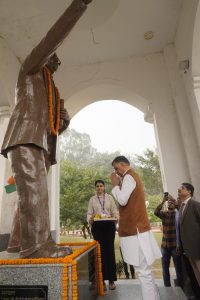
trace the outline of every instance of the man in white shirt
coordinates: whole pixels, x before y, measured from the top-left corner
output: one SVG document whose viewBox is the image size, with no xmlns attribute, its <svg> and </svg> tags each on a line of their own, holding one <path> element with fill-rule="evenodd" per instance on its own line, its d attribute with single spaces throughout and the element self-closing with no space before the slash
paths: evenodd
<svg viewBox="0 0 200 300">
<path fill-rule="evenodd" d="M 142 183 L 138 175 L 130 166 L 130 164 L 127 158 L 123 156 L 118 156 L 113 160 L 112 164 L 115 170 L 115 172 L 111 174 L 111 181 L 113 186 L 112 193 L 119 204 L 119 211 L 120 215 L 119 224 L 119 229 L 118 231 L 120 239 L 120 245 L 123 256 L 125 262 L 134 266 L 141 284 L 143 300 L 156 300 L 160 299 L 152 272 L 152 265 L 154 260 L 161 257 L 161 252 L 150 229 L 150 224 L 148 220 L 145 203 L 145 197 Z"/>
</svg>

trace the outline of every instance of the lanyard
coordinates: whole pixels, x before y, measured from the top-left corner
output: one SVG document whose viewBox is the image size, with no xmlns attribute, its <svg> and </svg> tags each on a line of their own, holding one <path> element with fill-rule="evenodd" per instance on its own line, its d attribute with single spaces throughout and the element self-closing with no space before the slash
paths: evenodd
<svg viewBox="0 0 200 300">
<path fill-rule="evenodd" d="M 103 214 L 104 213 L 105 213 L 104 209 L 105 203 L 105 196 L 104 194 L 103 201 L 103 205 L 102 203 L 99 196 L 97 194 L 97 197 L 101 206 Z"/>
</svg>

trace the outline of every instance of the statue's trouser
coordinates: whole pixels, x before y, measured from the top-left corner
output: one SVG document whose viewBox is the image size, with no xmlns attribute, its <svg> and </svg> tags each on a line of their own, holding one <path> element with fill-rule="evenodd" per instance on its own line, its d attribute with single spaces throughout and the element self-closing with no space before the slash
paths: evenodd
<svg viewBox="0 0 200 300">
<path fill-rule="evenodd" d="M 20 256 L 24 257 L 28 256 L 48 244 L 52 242 L 50 231 L 48 199 L 47 176 L 47 170 L 49 166 L 46 168 L 44 151 L 40 148 L 31 144 L 26 145 L 18 145 L 8 152 L 8 157 L 11 163 L 12 171 L 16 182 L 18 197 L 18 205 L 13 224 L 9 245 L 11 248 L 16 247 L 18 242 L 20 246 Z"/>
</svg>

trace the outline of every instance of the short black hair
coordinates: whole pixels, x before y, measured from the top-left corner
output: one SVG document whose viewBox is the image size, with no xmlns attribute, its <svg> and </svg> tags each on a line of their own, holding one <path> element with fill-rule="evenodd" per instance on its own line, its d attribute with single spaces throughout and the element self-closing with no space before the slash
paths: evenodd
<svg viewBox="0 0 200 300">
<path fill-rule="evenodd" d="M 130 163 L 128 159 L 124 156 L 117 156 L 112 162 L 112 166 L 114 163 L 118 163 L 122 162 L 127 164 L 130 165 Z"/>
<path fill-rule="evenodd" d="M 97 184 L 100 183 L 104 185 L 105 187 L 105 182 L 103 180 L 99 179 L 100 180 L 96 180 L 95 183 L 95 188 Z"/>
<path fill-rule="evenodd" d="M 182 183 L 182 187 L 183 186 L 188 190 L 186 191 L 190 191 L 192 197 L 194 193 L 194 186 L 192 184 L 188 183 Z"/>
</svg>

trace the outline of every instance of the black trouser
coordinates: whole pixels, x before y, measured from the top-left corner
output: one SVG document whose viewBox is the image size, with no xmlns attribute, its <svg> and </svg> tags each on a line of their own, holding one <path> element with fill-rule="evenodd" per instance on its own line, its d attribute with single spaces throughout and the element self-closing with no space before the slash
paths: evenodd
<svg viewBox="0 0 200 300">
<path fill-rule="evenodd" d="M 183 258 L 185 266 L 188 276 L 190 279 L 191 284 L 194 295 L 195 295 L 196 299 L 200 300 L 200 288 L 197 280 L 192 267 L 188 258 L 186 255 L 183 255 Z"/>
<path fill-rule="evenodd" d="M 115 229 L 115 223 L 112 221 L 95 221 L 92 225 L 92 234 L 94 239 L 100 243 L 101 251 L 102 266 L 103 280 L 115 281 L 117 280 L 116 271 L 115 253 L 114 251 Z"/>
<path fill-rule="evenodd" d="M 169 269 L 170 265 L 171 257 L 173 258 L 174 265 L 176 273 L 177 285 L 183 287 L 183 276 L 181 260 L 181 256 L 177 255 L 175 247 L 169 248 L 165 248 L 161 247 L 162 257 L 162 263 L 163 277 L 164 285 L 167 286 L 171 286 L 170 278 L 170 274 Z"/>
</svg>

